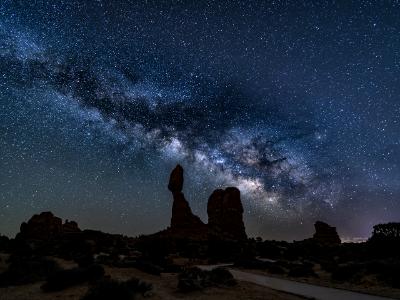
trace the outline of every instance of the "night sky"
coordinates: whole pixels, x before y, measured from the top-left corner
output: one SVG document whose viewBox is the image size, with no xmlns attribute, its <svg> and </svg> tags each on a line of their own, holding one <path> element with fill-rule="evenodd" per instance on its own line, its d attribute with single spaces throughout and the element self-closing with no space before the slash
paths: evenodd
<svg viewBox="0 0 400 300">
<path fill-rule="evenodd" d="M 19 231 L 19 225 L 35 213 L 50 210 L 60 217 L 76 220 L 81 227 L 131 235 L 155 232 L 169 225 L 173 200 L 167 188 L 169 173 L 178 162 L 186 169 L 184 191 L 193 211 L 205 221 L 207 200 L 213 189 L 236 185 L 241 191 L 246 229 L 250 236 L 291 240 L 312 236 L 314 221 L 321 220 L 337 227 L 340 235 L 345 238 L 368 237 L 375 223 L 400 220 L 400 1 L 136 1 L 4 1 L 0 2 L 0 233 L 12 236 Z"/>
</svg>

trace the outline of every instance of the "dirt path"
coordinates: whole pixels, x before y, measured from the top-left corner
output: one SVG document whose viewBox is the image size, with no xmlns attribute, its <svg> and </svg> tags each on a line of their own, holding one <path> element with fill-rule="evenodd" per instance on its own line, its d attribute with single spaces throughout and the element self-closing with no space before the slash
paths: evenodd
<svg viewBox="0 0 400 300">
<path fill-rule="evenodd" d="M 253 283 L 277 290 L 306 297 L 311 299 L 326 300 L 335 300 L 339 299 L 354 300 L 388 300 L 393 298 L 381 297 L 333 288 L 325 287 L 304 283 L 262 275 L 245 272 L 233 269 L 229 269 L 235 279 Z M 224 265 L 199 266 L 201 269 L 208 270 L 218 267 L 230 267 L 229 263 Z"/>
</svg>

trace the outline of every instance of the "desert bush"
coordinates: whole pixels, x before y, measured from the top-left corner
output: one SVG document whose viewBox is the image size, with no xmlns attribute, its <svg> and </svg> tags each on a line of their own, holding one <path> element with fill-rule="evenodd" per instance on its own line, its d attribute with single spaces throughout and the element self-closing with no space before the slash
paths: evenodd
<svg viewBox="0 0 400 300">
<path fill-rule="evenodd" d="M 138 250 L 142 253 L 145 258 L 151 261 L 156 261 L 163 260 L 169 253 L 169 248 L 171 247 L 170 243 L 172 242 L 167 239 L 157 238 L 142 238 L 136 245 Z"/>
<path fill-rule="evenodd" d="M 265 268 L 269 273 L 276 274 L 284 274 L 285 272 L 285 270 L 280 266 L 276 263 L 270 262 L 265 262 Z"/>
<path fill-rule="evenodd" d="M 245 243 L 236 241 L 229 241 L 217 239 L 208 239 L 207 257 L 213 260 L 221 262 L 228 262 L 234 260 L 243 255 L 243 253 L 246 249 Z"/>
<path fill-rule="evenodd" d="M 91 286 L 85 296 L 80 300 L 107 300 L 111 299 L 126 300 L 130 300 L 134 299 L 137 294 L 145 295 L 148 292 L 152 290 L 152 285 L 135 278 L 129 280 L 124 282 L 108 279 L 104 279 Z"/>
<path fill-rule="evenodd" d="M 283 257 L 287 250 L 289 244 L 286 242 L 282 242 L 265 240 L 264 242 L 257 241 L 256 247 L 257 247 L 258 254 L 262 257 L 266 257 L 274 259 L 278 259 Z"/>
<path fill-rule="evenodd" d="M 0 251 L 9 251 L 10 247 L 10 239 L 8 237 L 4 236 L 3 237 L 0 233 Z"/>
<path fill-rule="evenodd" d="M 373 231 L 371 239 L 372 240 L 376 239 L 381 240 L 395 240 L 399 241 L 400 239 L 400 223 L 390 222 L 391 223 L 382 224 L 378 224 L 373 227 Z"/>
<path fill-rule="evenodd" d="M 384 224 L 378 224 L 373 227 L 373 232 L 371 237 L 367 243 L 367 247 L 369 255 L 374 258 L 380 258 L 385 259 L 389 257 L 396 258 L 400 258 L 400 223 L 391 222 Z"/>
<path fill-rule="evenodd" d="M 353 263 L 343 264 L 336 266 L 332 272 L 331 276 L 333 280 L 342 281 L 348 281 L 353 283 L 357 283 L 365 276 L 374 275 L 377 279 L 381 285 L 385 285 L 389 286 L 393 288 L 400 288 L 400 278 L 398 275 L 400 272 L 400 263 L 397 261 L 390 261 L 375 260 L 371 261 L 357 263 Z"/>
<path fill-rule="evenodd" d="M 211 285 L 211 286 L 218 285 L 233 286 L 237 283 L 233 276 L 227 269 L 219 267 L 214 269 L 209 272 L 208 271 L 209 277 L 209 281 Z"/>
<path fill-rule="evenodd" d="M 153 263 L 149 261 L 143 260 L 137 260 L 133 265 L 134 267 L 143 272 L 153 275 L 160 275 L 162 271 L 163 273 L 163 268 L 160 266 Z"/>
<path fill-rule="evenodd" d="M 137 260 L 135 259 L 131 259 L 127 258 L 129 259 L 125 259 L 113 262 L 113 263 L 109 265 L 111 265 L 115 267 L 122 268 L 136 268 L 137 264 Z"/>
<path fill-rule="evenodd" d="M 110 265 L 110 266 L 115 264 L 116 262 L 114 257 L 108 254 L 100 254 L 102 255 L 98 255 L 95 260 L 95 263 L 106 265 Z"/>
<path fill-rule="evenodd" d="M 322 269 L 328 272 L 332 272 L 336 269 L 337 265 L 337 263 L 333 260 L 322 260 L 324 261 L 320 261 L 319 263 Z"/>
<path fill-rule="evenodd" d="M 331 274 L 331 278 L 336 281 L 341 281 L 341 282 L 345 281 L 349 281 L 353 282 L 358 280 L 362 275 L 363 271 L 363 268 L 359 265 L 361 264 L 351 263 L 347 263 L 349 264 L 345 264 L 337 265 L 334 269 Z"/>
<path fill-rule="evenodd" d="M 163 270 L 163 272 L 168 273 L 178 273 L 182 271 L 182 267 L 181 266 L 174 263 L 173 261 L 168 259 L 169 260 L 166 260 L 162 266 Z"/>
<path fill-rule="evenodd" d="M 233 277 L 231 273 L 227 270 L 223 268 L 217 268 L 210 271 L 204 271 L 196 267 L 192 267 L 185 270 L 179 274 L 178 279 L 178 289 L 183 292 L 189 292 L 203 289 L 208 287 L 215 286 L 232 286 L 236 284 L 236 281 Z"/>
<path fill-rule="evenodd" d="M 61 269 L 56 262 L 52 260 L 41 257 L 23 258 L 18 259 L 14 257 L 9 265 L 7 270 L 0 275 L 0 287 L 3 287 L 13 285 L 20 285 L 37 282 L 43 280 L 48 276 L 49 276 Z"/>
<path fill-rule="evenodd" d="M 94 264 L 94 259 L 93 255 L 89 254 L 84 254 L 77 256 L 74 260 L 78 265 L 80 267 L 86 267 L 90 266 Z"/>
<path fill-rule="evenodd" d="M 183 292 L 189 292 L 198 290 L 202 290 L 206 285 L 205 278 L 205 272 L 198 268 L 196 267 L 192 267 L 194 268 L 189 268 L 180 273 L 178 277 L 178 289 Z"/>
<path fill-rule="evenodd" d="M 13 239 L 14 240 L 10 240 L 10 251 L 11 255 L 10 257 L 10 261 L 14 259 L 15 257 L 15 260 L 19 260 L 33 257 L 34 255 L 33 249 L 29 243 L 23 240 Z"/>
<path fill-rule="evenodd" d="M 238 258 L 240 259 L 236 259 L 234 263 L 234 266 L 239 267 L 250 269 L 257 269 L 261 270 L 265 269 L 266 265 L 265 262 L 255 258 Z"/>
<path fill-rule="evenodd" d="M 153 275 L 159 275 L 163 272 L 179 272 L 179 266 L 174 265 L 166 261 L 166 260 L 156 263 L 145 258 L 125 258 L 125 259 L 114 262 L 112 265 L 119 268 L 135 268 L 143 272 Z"/>
<path fill-rule="evenodd" d="M 300 264 L 292 264 L 289 269 L 288 276 L 295 277 L 318 277 L 316 273 L 314 272 L 313 268 L 313 264 L 309 263 L 302 263 Z"/>
<path fill-rule="evenodd" d="M 382 284 L 387 285 L 394 288 L 400 288 L 400 276 L 398 275 L 400 272 L 400 262 L 390 261 L 383 262 L 381 261 L 373 261 L 369 262 L 365 265 L 366 273 L 371 274 L 375 274 L 377 278 Z"/>
<path fill-rule="evenodd" d="M 84 268 L 77 268 L 62 270 L 54 273 L 48 277 L 46 283 L 41 287 L 44 291 L 48 292 L 55 291 L 59 291 L 72 286 L 99 279 L 104 276 L 104 269 L 99 265 L 94 265 Z"/>
</svg>

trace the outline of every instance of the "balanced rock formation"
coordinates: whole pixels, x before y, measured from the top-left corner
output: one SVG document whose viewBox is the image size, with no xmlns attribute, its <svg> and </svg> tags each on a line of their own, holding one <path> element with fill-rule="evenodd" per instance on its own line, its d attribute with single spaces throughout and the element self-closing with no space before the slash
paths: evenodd
<svg viewBox="0 0 400 300">
<path fill-rule="evenodd" d="M 179 165 L 177 165 L 171 174 L 168 186 L 173 195 L 173 202 L 171 222 L 171 229 L 184 229 L 189 231 L 193 231 L 202 230 L 205 225 L 200 219 L 200 218 L 193 214 L 189 205 L 182 192 L 183 184 L 183 168 Z"/>
<path fill-rule="evenodd" d="M 183 173 L 184 172 L 182 166 L 181 166 L 178 164 L 173 170 L 170 175 L 170 177 L 168 185 L 168 189 L 173 193 L 178 193 L 182 191 L 183 187 L 184 180 Z"/>
<path fill-rule="evenodd" d="M 234 187 L 229 187 L 224 190 L 218 189 L 213 192 L 209 198 L 207 207 L 209 232 L 210 236 L 222 239 L 242 240 L 247 239 L 247 237 L 243 220 L 243 208 L 240 197 L 240 191 Z"/>
<path fill-rule="evenodd" d="M 341 241 L 335 227 L 333 227 L 323 222 L 319 221 L 317 221 L 314 225 L 316 233 L 313 236 L 313 240 L 319 244 L 324 245 L 337 245 L 341 243 Z"/>
<path fill-rule="evenodd" d="M 209 238 L 223 240 L 245 240 L 247 237 L 243 221 L 243 209 L 240 197 L 240 191 L 234 187 L 229 187 L 224 190 L 220 189 L 214 191 L 209 199 L 207 209 L 209 221 L 207 225 L 202 222 L 199 217 L 193 214 L 187 201 L 182 192 L 184 179 L 183 174 L 183 168 L 178 164 L 171 173 L 168 188 L 172 192 L 174 201 L 173 203 L 170 233 L 182 233 L 187 235 L 186 237 L 194 239 L 205 239 Z"/>
<path fill-rule="evenodd" d="M 32 240 L 47 240 L 59 237 L 65 233 L 80 232 L 77 223 L 73 221 L 69 222 L 67 221 L 63 224 L 61 218 L 55 216 L 50 212 L 43 212 L 39 214 L 32 216 L 30 220 L 22 223 L 20 229 L 20 233 L 18 233 L 17 238 L 21 239 Z"/>
</svg>

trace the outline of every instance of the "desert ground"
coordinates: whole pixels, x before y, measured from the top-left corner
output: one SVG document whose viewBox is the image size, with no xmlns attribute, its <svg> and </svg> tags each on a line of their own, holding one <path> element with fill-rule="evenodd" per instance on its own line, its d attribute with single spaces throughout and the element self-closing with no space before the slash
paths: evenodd
<svg viewBox="0 0 400 300">
<path fill-rule="evenodd" d="M 171 273 L 164 273 L 160 276 L 152 275 L 145 273 L 133 268 L 117 268 L 104 266 L 106 275 L 111 277 L 112 279 L 125 280 L 135 277 L 152 284 L 154 289 L 145 296 L 138 296 L 137 299 L 152 299 L 156 300 L 163 299 L 171 299 L 218 300 L 238 299 L 243 300 L 249 299 L 263 300 L 267 299 L 276 300 L 297 300 L 306 298 L 277 291 L 251 283 L 243 282 L 239 282 L 235 287 L 212 287 L 204 290 L 187 293 L 179 292 L 177 288 L 178 281 L 177 274 Z M 0 289 L 0 300 L 52 300 L 56 299 L 63 300 L 78 300 L 88 291 L 88 284 L 71 287 L 59 292 L 52 292 L 46 293 L 42 291 L 40 287 L 44 282 L 3 288 Z M 56 258 L 51 258 L 56 260 L 60 266 L 66 269 L 76 267 L 76 263 Z M 9 256 L 5 254 L 0 254 L 0 272 L 4 271 L 7 267 L 6 259 Z"/>
</svg>

